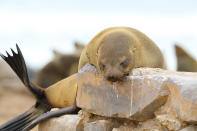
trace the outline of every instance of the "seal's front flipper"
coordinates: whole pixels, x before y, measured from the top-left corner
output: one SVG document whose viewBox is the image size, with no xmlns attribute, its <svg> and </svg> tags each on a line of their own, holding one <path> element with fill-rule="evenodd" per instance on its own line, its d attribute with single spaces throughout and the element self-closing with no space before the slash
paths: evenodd
<svg viewBox="0 0 197 131">
<path fill-rule="evenodd" d="M 56 117 L 67 114 L 77 114 L 80 109 L 80 108 L 77 107 L 75 102 L 72 106 L 64 108 L 58 110 L 45 113 L 40 116 L 34 120 L 29 124 L 27 125 L 29 126 L 25 126 L 27 127 L 22 130 L 23 131 L 29 131 L 29 129 L 31 129 L 40 122 L 49 118 Z"/>
</svg>

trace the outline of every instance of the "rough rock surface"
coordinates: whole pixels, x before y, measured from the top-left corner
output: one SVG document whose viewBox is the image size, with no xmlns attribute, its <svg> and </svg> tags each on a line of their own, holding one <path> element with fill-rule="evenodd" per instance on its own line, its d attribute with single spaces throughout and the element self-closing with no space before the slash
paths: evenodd
<svg viewBox="0 0 197 131">
<path fill-rule="evenodd" d="M 196 131 L 197 129 L 197 73 L 181 72 L 175 72 L 158 69 L 140 68 L 133 70 L 132 75 L 126 79 L 122 82 L 117 83 L 113 84 L 105 80 L 92 66 L 88 65 L 79 72 L 78 86 L 77 99 L 77 105 L 82 108 L 83 115 L 79 115 L 82 120 L 83 130 L 88 131 Z M 52 122 L 51 125 L 55 125 Z M 68 130 L 64 128 L 65 131 Z"/>
<path fill-rule="evenodd" d="M 187 127 L 180 130 L 181 131 L 197 131 L 197 126 L 189 126 Z"/>
<path fill-rule="evenodd" d="M 169 80 L 167 85 L 170 93 L 167 101 L 165 105 L 161 107 L 158 111 L 155 112 L 156 116 L 156 117 L 160 122 L 161 124 L 165 126 L 170 130 L 178 130 L 182 128 L 187 124 L 189 123 L 190 124 L 197 123 L 197 80 L 196 73 L 176 73 L 176 74 L 168 76 Z"/>
<path fill-rule="evenodd" d="M 114 125 L 112 122 L 105 120 L 97 120 L 99 121 L 89 122 L 91 123 L 86 123 L 84 127 L 84 131 L 108 131 L 113 129 Z"/>
<path fill-rule="evenodd" d="M 137 127 L 132 129 L 134 130 L 132 131 L 167 131 L 167 129 L 159 123 L 160 122 L 155 119 L 151 119 L 143 122 L 138 123 Z"/>
<path fill-rule="evenodd" d="M 180 120 L 192 123 L 197 123 L 197 77 L 191 76 L 189 77 L 188 75 L 187 77 L 183 76 L 178 76 L 176 77 L 170 77 L 170 81 L 168 85 L 170 92 L 169 103 L 169 107 L 170 105 L 175 113 L 175 114 Z"/>
<path fill-rule="evenodd" d="M 56 118 L 52 118 L 46 121 L 41 122 L 39 126 L 39 131 L 83 131 L 83 127 L 81 123 L 81 118 L 77 115 L 66 115 Z"/>
<path fill-rule="evenodd" d="M 168 93 L 166 83 L 167 78 L 162 76 L 156 75 L 135 75 L 128 77 L 125 81 L 121 82 L 112 83 L 106 80 L 98 73 L 93 69 L 89 69 L 95 67 L 89 66 L 79 73 L 78 87 L 77 100 L 77 105 L 82 108 L 92 113 L 103 116 L 111 117 L 115 117 L 128 118 L 134 120 L 142 121 L 154 117 L 154 111 L 158 108 L 165 103 Z"/>
</svg>

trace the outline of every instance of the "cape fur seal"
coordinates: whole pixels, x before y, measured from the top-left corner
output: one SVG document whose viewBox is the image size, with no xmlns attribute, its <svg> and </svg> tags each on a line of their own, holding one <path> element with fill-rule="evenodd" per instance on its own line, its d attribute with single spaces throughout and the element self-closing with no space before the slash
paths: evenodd
<svg viewBox="0 0 197 131">
<path fill-rule="evenodd" d="M 79 66 L 78 68 L 81 69 L 84 65 L 88 63 L 93 65 L 110 81 L 115 81 L 122 80 L 133 68 L 142 67 L 164 68 L 165 66 L 163 56 L 159 48 L 145 35 L 139 31 L 135 29 L 127 27 L 112 27 L 104 30 L 93 38 L 83 51 L 80 57 Z M 8 63 L 18 76 L 27 88 L 33 93 L 37 100 L 36 104 L 31 108 L 23 114 L 8 122 L 0 126 L 0 131 L 14 130 L 18 130 L 27 131 L 34 127 L 37 123 L 41 121 L 50 117 L 57 116 L 64 114 L 76 113 L 80 110 L 76 105 L 75 97 L 77 92 L 77 73 L 69 77 L 64 79 L 49 87 L 44 89 L 34 85 L 29 80 L 24 59 L 20 50 L 18 46 L 17 47 L 18 53 L 15 53 L 12 49 L 13 57 L 7 53 L 7 57 L 1 54 L 1 57 Z M 63 108 L 55 111 L 44 113 L 55 107 Z"/>
<path fill-rule="evenodd" d="M 78 69 L 78 65 L 81 52 L 84 47 L 85 46 L 78 42 L 75 42 L 74 44 L 75 50 L 73 53 L 69 54 L 64 54 L 59 52 L 55 50 L 53 50 L 54 58 L 40 70 L 36 73 L 36 78 L 35 76 L 34 81 L 35 83 L 43 88 L 46 88 L 55 83 L 75 73 L 77 73 Z"/>
</svg>

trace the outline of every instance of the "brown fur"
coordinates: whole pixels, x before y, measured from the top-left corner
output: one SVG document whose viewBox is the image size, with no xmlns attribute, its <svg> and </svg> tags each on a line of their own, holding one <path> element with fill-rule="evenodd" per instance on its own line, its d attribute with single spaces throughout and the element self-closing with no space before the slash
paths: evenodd
<svg viewBox="0 0 197 131">
<path fill-rule="evenodd" d="M 79 69 L 81 68 L 87 63 L 91 64 L 97 67 L 101 73 L 103 73 L 106 78 L 111 81 L 115 81 L 120 80 L 126 75 L 128 75 L 130 71 L 134 68 L 141 67 L 164 68 L 165 68 L 165 64 L 163 56 L 159 48 L 155 45 L 153 41 L 149 39 L 146 35 L 135 29 L 127 27 L 112 27 L 114 28 L 109 28 L 104 30 L 94 37 L 85 48 L 82 53 L 80 58 L 79 65 Z"/>
<path fill-rule="evenodd" d="M 51 61 L 40 70 L 37 74 L 35 79 L 35 83 L 40 86 L 44 88 L 46 88 L 51 85 L 77 72 L 78 70 L 78 64 L 80 55 L 82 50 L 84 46 L 81 44 L 77 42 L 75 42 L 75 51 L 71 54 L 64 54 L 60 53 L 57 51 L 53 51 L 54 53 L 54 59 Z"/>
<path fill-rule="evenodd" d="M 192 72 L 197 72 L 197 63 L 196 59 L 195 59 L 182 48 L 180 46 L 176 45 L 175 46 L 177 61 L 177 71 L 181 71 Z"/>
<path fill-rule="evenodd" d="M 38 85 L 44 88 L 46 88 L 51 85 L 57 82 L 58 81 L 63 80 L 61 79 L 65 78 L 70 75 L 77 72 L 77 66 L 73 67 L 72 68 L 72 64 L 77 63 L 78 63 L 79 58 L 78 56 L 70 55 L 63 55 L 56 58 L 50 62 L 40 70 L 37 74 L 37 76 L 35 82 Z M 72 71 L 69 70 L 72 69 Z"/>
</svg>

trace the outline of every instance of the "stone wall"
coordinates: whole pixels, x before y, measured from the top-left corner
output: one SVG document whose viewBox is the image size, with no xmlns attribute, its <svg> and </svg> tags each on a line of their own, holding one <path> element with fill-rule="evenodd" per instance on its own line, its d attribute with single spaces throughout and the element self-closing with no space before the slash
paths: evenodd
<svg viewBox="0 0 197 131">
<path fill-rule="evenodd" d="M 197 131 L 197 109 L 197 73 L 181 72 L 176 72 L 159 69 L 143 68 L 139 68 L 132 71 L 131 75 L 121 82 L 112 83 L 104 79 L 93 66 L 87 65 L 79 73 L 77 98 L 77 106 L 82 108 L 78 115 L 74 115 L 72 116 L 68 115 L 57 118 L 54 118 L 47 120 L 40 124 L 39 129 L 41 131 L 52 131 L 52 129 L 58 131 Z"/>
</svg>

